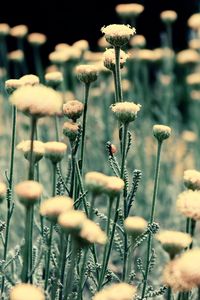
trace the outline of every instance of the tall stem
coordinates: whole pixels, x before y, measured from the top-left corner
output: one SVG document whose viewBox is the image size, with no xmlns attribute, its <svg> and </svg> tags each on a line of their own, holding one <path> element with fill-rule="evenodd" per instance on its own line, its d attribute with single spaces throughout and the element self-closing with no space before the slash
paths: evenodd
<svg viewBox="0 0 200 300">
<path fill-rule="evenodd" d="M 168 287 L 167 292 L 167 300 L 171 300 L 172 298 L 172 292 L 171 287 Z"/>
<path fill-rule="evenodd" d="M 90 84 L 88 83 L 89 84 L 85 84 L 85 88 L 84 103 L 83 120 L 82 135 L 81 146 L 81 150 L 80 167 L 80 172 L 82 176 L 83 167 L 84 163 L 84 159 L 85 143 L 86 126 L 87 120 L 87 110 L 88 104 L 89 92 Z"/>
<path fill-rule="evenodd" d="M 68 238 L 63 231 L 61 234 L 61 242 L 60 259 L 60 269 L 58 270 L 60 273 L 60 283 L 61 285 L 59 293 L 59 300 L 62 300 L 63 294 L 64 277 L 65 273 L 66 260 L 66 256 L 68 244 Z"/>
<path fill-rule="evenodd" d="M 35 62 L 36 72 L 40 80 L 40 82 L 44 84 L 44 73 L 41 59 L 40 52 L 40 47 L 38 46 L 33 46 L 34 64 Z"/>
<path fill-rule="evenodd" d="M 160 166 L 160 162 L 161 150 L 162 142 L 159 142 L 158 140 L 157 154 L 156 165 L 155 174 L 154 187 L 151 212 L 150 221 L 150 225 L 153 221 L 154 223 L 155 208 L 157 195 L 158 187 L 159 174 Z M 144 279 L 144 283 L 142 293 L 142 300 L 145 296 L 149 271 L 149 264 L 152 246 L 152 234 L 150 231 L 148 238 L 147 251 L 146 266 Z"/>
<path fill-rule="evenodd" d="M 114 75 L 116 76 L 116 80 L 117 90 L 116 90 L 118 95 L 117 98 L 117 102 L 121 102 L 123 101 L 123 97 L 121 81 L 120 63 L 120 47 L 116 47 L 114 48 L 115 50 L 115 73 Z"/>
<path fill-rule="evenodd" d="M 85 269 L 87 258 L 88 249 L 87 247 L 84 251 L 83 261 L 82 264 L 80 277 L 79 286 L 77 300 L 81 300 L 82 298 L 82 292 L 84 277 Z"/>
</svg>

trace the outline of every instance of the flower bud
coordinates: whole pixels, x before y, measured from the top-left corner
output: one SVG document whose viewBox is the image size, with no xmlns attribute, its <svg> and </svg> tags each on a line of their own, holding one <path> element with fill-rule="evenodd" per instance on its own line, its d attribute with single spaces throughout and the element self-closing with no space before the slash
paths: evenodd
<svg viewBox="0 0 200 300">
<path fill-rule="evenodd" d="M 171 134 L 171 128 L 167 126 L 163 125 L 154 125 L 153 128 L 153 134 L 158 141 L 161 142 L 164 140 L 169 138 Z"/>
<path fill-rule="evenodd" d="M 71 100 L 69 101 L 63 105 L 63 111 L 64 115 L 65 115 L 70 119 L 72 119 L 75 123 L 77 119 L 81 117 L 82 113 L 83 113 L 84 107 L 83 103 L 77 100 Z"/>
<path fill-rule="evenodd" d="M 19 200 L 23 205 L 28 206 L 34 205 L 39 199 L 41 196 L 43 189 L 42 185 L 35 181 L 31 180 L 29 180 L 21 182 L 15 186 L 15 191 L 19 199 Z"/>
</svg>

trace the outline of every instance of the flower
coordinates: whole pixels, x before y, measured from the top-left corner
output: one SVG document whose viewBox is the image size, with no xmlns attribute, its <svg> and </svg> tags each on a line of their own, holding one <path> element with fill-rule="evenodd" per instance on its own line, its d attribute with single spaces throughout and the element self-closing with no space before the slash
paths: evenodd
<svg viewBox="0 0 200 300">
<path fill-rule="evenodd" d="M 32 33 L 28 35 L 27 39 L 30 44 L 34 46 L 39 46 L 43 45 L 46 41 L 47 39 L 46 35 L 45 35 L 41 33 Z"/>
<path fill-rule="evenodd" d="M 8 58 L 10 61 L 17 62 L 22 62 L 24 59 L 24 54 L 22 50 L 15 50 L 9 53 L 8 54 Z"/>
<path fill-rule="evenodd" d="M 108 49 L 104 52 L 103 57 L 103 63 L 106 68 L 112 71 L 115 70 L 115 66 L 116 62 L 115 57 L 115 53 L 114 49 Z M 129 56 L 122 50 L 120 50 L 120 68 L 124 68 L 123 67 L 126 62 L 126 61 Z"/>
<path fill-rule="evenodd" d="M 120 283 L 115 283 L 101 290 L 94 295 L 93 300 L 131 300 L 135 299 L 136 293 L 137 290 L 135 286 L 122 282 Z"/>
<path fill-rule="evenodd" d="M 189 74 L 186 78 L 186 80 L 187 84 L 191 86 L 196 85 L 200 85 L 200 73 L 191 73 L 193 74 Z"/>
<path fill-rule="evenodd" d="M 34 140 L 33 143 L 33 159 L 34 163 L 37 163 L 42 158 L 45 153 L 45 148 L 44 143 L 40 141 Z M 24 157 L 28 160 L 30 160 L 31 140 L 27 140 L 19 143 L 16 147 L 16 148 L 24 153 Z"/>
<path fill-rule="evenodd" d="M 200 40 L 196 38 L 192 38 L 194 39 L 189 40 L 188 45 L 190 46 L 188 47 L 195 50 L 199 50 L 200 48 Z"/>
<path fill-rule="evenodd" d="M 58 216 L 62 213 L 64 213 L 72 209 L 73 207 L 73 201 L 71 198 L 64 196 L 54 196 L 56 197 L 50 198 L 42 202 L 40 206 L 40 213 L 41 215 L 46 217 L 51 221 L 57 221 Z"/>
<path fill-rule="evenodd" d="M 43 145 L 45 145 L 45 157 L 46 157 L 51 160 L 51 162 L 55 164 L 61 161 L 62 160 L 67 149 L 67 145 L 61 142 L 51 141 L 53 142 L 47 142 Z"/>
<path fill-rule="evenodd" d="M 10 26 L 6 23 L 0 23 L 0 36 L 7 36 L 8 35 L 10 30 Z"/>
<path fill-rule="evenodd" d="M 198 30 L 200 27 L 200 13 L 196 13 L 192 15 L 191 15 L 189 19 L 188 20 L 188 26 L 195 30 Z"/>
<path fill-rule="evenodd" d="M 195 220 L 200 220 L 200 191 L 196 191 L 189 190 L 185 191 L 180 194 L 179 195 L 177 199 L 176 206 L 176 207 L 179 212 L 187 217 L 191 218 Z"/>
<path fill-rule="evenodd" d="M 134 27 L 132 28 L 131 26 L 127 25 L 116 24 L 112 24 L 105 27 L 105 26 L 101 28 L 102 33 L 105 34 L 105 37 L 108 42 L 112 45 L 116 47 L 121 47 L 126 44 L 135 33 L 136 32 Z"/>
<path fill-rule="evenodd" d="M 31 74 L 26 74 L 28 75 L 25 75 L 21 77 L 20 78 L 21 83 L 22 81 L 22 85 L 32 85 L 30 86 L 38 85 L 39 83 L 39 77 L 35 75 Z"/>
<path fill-rule="evenodd" d="M 79 235 L 85 244 L 89 244 L 96 243 L 102 245 L 103 245 L 106 243 L 107 239 L 106 235 L 96 223 L 91 220 L 87 219 L 83 222 Z"/>
<path fill-rule="evenodd" d="M 5 87 L 8 93 L 8 94 L 12 94 L 15 90 L 22 86 L 22 82 L 18 79 L 8 79 L 10 80 L 6 80 L 5 83 Z"/>
<path fill-rule="evenodd" d="M 182 137 L 185 142 L 190 143 L 196 142 L 197 138 L 197 136 L 195 132 L 187 130 L 186 130 L 182 132 Z"/>
<path fill-rule="evenodd" d="M 52 115 L 59 114 L 61 110 L 62 100 L 62 99 L 61 95 L 52 89 L 51 88 L 40 85 L 35 86 L 31 86 L 27 85 L 29 86 L 23 86 L 18 89 L 11 95 L 10 100 L 11 104 L 16 106 L 19 110 L 24 112 L 25 114 L 32 115 L 36 117 L 41 117 L 47 115 Z"/>
<path fill-rule="evenodd" d="M 111 47 L 111 46 L 106 40 L 104 36 L 100 38 L 99 38 L 97 42 L 97 43 L 99 47 L 100 48 L 104 50 L 105 49 Z"/>
<path fill-rule="evenodd" d="M 0 203 L 2 203 L 5 197 L 7 192 L 7 188 L 5 184 L 6 183 L 0 182 Z"/>
<path fill-rule="evenodd" d="M 19 183 L 15 186 L 15 191 L 19 199 L 19 200 L 23 205 L 28 206 L 35 204 L 39 199 L 42 193 L 43 189 L 42 185 L 35 181 L 31 180 L 27 180 Z"/>
<path fill-rule="evenodd" d="M 136 17 L 142 13 L 144 9 L 144 6 L 140 4 L 136 3 L 130 3 L 126 4 L 118 4 L 115 9 L 118 15 L 123 18 L 127 18 Z"/>
<path fill-rule="evenodd" d="M 26 283 L 22 283 L 15 285 L 11 290 L 9 296 L 9 300 L 28 300 L 26 299 L 33 300 L 45 300 L 45 296 L 43 291 L 38 287 L 37 287 L 34 285 Z"/>
<path fill-rule="evenodd" d="M 65 50 L 71 47 L 70 46 L 70 45 L 66 43 L 60 43 L 55 46 L 55 51 L 57 52 Z"/>
<path fill-rule="evenodd" d="M 166 139 L 170 137 L 171 133 L 171 128 L 169 126 L 161 125 L 154 125 L 153 128 L 153 134 L 158 141 L 161 142 Z"/>
<path fill-rule="evenodd" d="M 200 190 L 200 172 L 199 172 L 196 170 L 186 170 L 185 172 L 184 170 L 184 174 L 183 178 L 184 180 L 184 184 L 188 189 L 195 190 Z"/>
<path fill-rule="evenodd" d="M 87 40 L 83 40 L 84 39 L 74 42 L 72 46 L 77 48 L 83 52 L 89 49 L 89 44 Z"/>
<path fill-rule="evenodd" d="M 100 194 L 104 192 L 107 184 L 107 177 L 105 174 L 98 172 L 87 172 L 85 176 L 85 183 L 88 190 L 95 194 Z"/>
<path fill-rule="evenodd" d="M 10 35 L 17 38 L 21 38 L 25 37 L 28 32 L 28 27 L 25 25 L 18 25 L 10 29 Z"/>
<path fill-rule="evenodd" d="M 185 64 L 198 63 L 200 58 L 200 56 L 198 52 L 192 49 L 188 49 L 180 51 L 177 55 L 177 62 L 180 64 Z"/>
<path fill-rule="evenodd" d="M 123 123 L 127 123 L 131 122 L 135 120 L 137 116 L 137 114 L 140 110 L 141 106 L 140 104 L 136 104 L 133 102 L 118 102 L 118 103 L 111 105 L 111 109 L 114 114 L 119 121 Z"/>
<path fill-rule="evenodd" d="M 81 229 L 85 220 L 86 220 L 86 216 L 84 212 L 76 210 L 70 210 L 70 211 L 60 214 L 58 218 L 58 222 L 59 224 L 62 228 L 64 230 L 68 233 L 76 233 L 80 232 Z"/>
<path fill-rule="evenodd" d="M 124 182 L 122 179 L 115 176 L 107 176 L 107 181 L 105 189 L 105 193 L 109 195 L 111 197 L 117 196 L 124 188 L 125 183 Z"/>
<path fill-rule="evenodd" d="M 133 47 L 144 48 L 146 45 L 146 40 L 144 36 L 142 35 L 137 35 L 133 36 L 130 40 L 130 45 Z"/>
<path fill-rule="evenodd" d="M 45 74 L 45 80 L 48 86 L 55 88 L 56 88 L 60 85 L 59 84 L 63 82 L 63 74 L 61 72 L 57 71 L 53 72 L 50 72 Z"/>
<path fill-rule="evenodd" d="M 86 84 L 88 84 L 97 80 L 98 75 L 98 71 L 95 65 L 78 65 L 75 70 L 76 75 L 78 79 Z"/>
<path fill-rule="evenodd" d="M 168 10 L 161 12 L 160 16 L 161 20 L 165 23 L 173 23 L 177 18 L 177 13 L 175 11 L 171 10 Z"/>
<path fill-rule="evenodd" d="M 156 238 L 161 244 L 164 250 L 169 253 L 170 257 L 172 258 L 186 248 L 191 244 L 192 240 L 191 236 L 189 234 L 178 231 L 174 231 L 164 230 L 166 231 L 162 231 L 157 234 L 156 233 Z"/>
<path fill-rule="evenodd" d="M 82 113 L 83 113 L 84 107 L 83 103 L 77 100 L 71 100 L 64 104 L 63 107 L 63 111 L 64 115 L 71 119 L 72 119 L 75 123 L 77 119 L 81 117 Z"/>
<path fill-rule="evenodd" d="M 130 216 L 125 219 L 124 224 L 125 231 L 135 239 L 136 238 L 140 235 L 146 230 L 148 225 L 147 221 L 143 218 L 138 216 Z"/>
<path fill-rule="evenodd" d="M 65 122 L 63 125 L 63 134 L 68 137 L 70 141 L 75 141 L 78 134 L 80 130 L 80 124 L 73 122 Z"/>
<path fill-rule="evenodd" d="M 57 65 L 61 65 L 66 62 L 69 58 L 68 52 L 67 54 L 65 51 L 53 51 L 55 52 L 51 52 L 49 55 L 49 58 L 50 62 Z"/>
</svg>

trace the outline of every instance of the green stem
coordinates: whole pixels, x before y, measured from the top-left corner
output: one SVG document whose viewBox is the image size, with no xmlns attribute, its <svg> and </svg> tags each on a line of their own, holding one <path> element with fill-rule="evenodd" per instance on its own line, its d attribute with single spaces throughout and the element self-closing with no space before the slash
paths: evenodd
<svg viewBox="0 0 200 300">
<path fill-rule="evenodd" d="M 34 61 L 36 69 L 37 76 L 39 77 L 41 83 L 44 84 L 44 73 L 41 59 L 40 52 L 40 47 L 36 46 L 31 47 L 33 48 Z"/>
<path fill-rule="evenodd" d="M 91 219 L 92 221 L 93 217 L 93 210 L 96 196 L 95 198 L 95 194 L 92 194 L 92 196 L 90 204 L 89 219 Z"/>
<path fill-rule="evenodd" d="M 66 284 L 64 294 L 66 298 L 67 300 L 68 298 L 68 297 L 71 293 L 73 288 L 75 273 L 75 266 L 77 257 L 78 245 L 76 240 L 72 238 L 72 247 L 71 260 L 69 269 L 67 275 Z"/>
<path fill-rule="evenodd" d="M 28 69 L 27 62 L 25 56 L 24 42 L 24 38 L 17 38 L 18 49 L 19 49 L 23 52 L 24 56 L 23 61 L 21 63 L 21 70 L 22 68 L 23 75 L 28 74 Z"/>
<path fill-rule="evenodd" d="M 45 272 L 45 290 L 47 290 L 49 277 L 50 270 L 50 266 L 51 250 L 53 234 L 53 222 L 51 222 L 50 226 L 50 230 L 48 244 L 48 249 L 46 265 Z M 56 194 L 56 176 L 57 164 L 55 163 L 53 163 L 53 181 L 52 194 L 53 198 Z"/>
<path fill-rule="evenodd" d="M 167 292 L 167 300 L 171 300 L 172 298 L 172 292 L 171 287 L 168 287 Z"/>
<path fill-rule="evenodd" d="M 114 48 L 115 50 L 115 72 L 116 80 L 117 90 L 116 90 L 118 95 L 117 96 L 117 102 L 123 102 L 123 97 L 121 81 L 120 63 L 120 47 L 116 47 Z"/>
<path fill-rule="evenodd" d="M 167 35 L 167 39 L 168 45 L 167 46 L 172 49 L 173 49 L 172 36 L 172 27 L 170 23 L 167 23 L 166 26 Z"/>
<path fill-rule="evenodd" d="M 85 88 L 84 103 L 83 120 L 82 135 L 81 146 L 81 150 L 80 167 L 80 172 L 82 175 L 83 170 L 84 160 L 85 144 L 86 127 L 87 119 L 87 112 L 88 102 L 89 94 L 90 84 L 88 83 L 89 84 L 85 84 Z"/>
<path fill-rule="evenodd" d="M 118 101 L 118 87 L 116 73 L 115 68 L 113 71 L 114 84 L 115 90 L 115 103 L 119 102 Z"/>
<path fill-rule="evenodd" d="M 60 141 L 60 137 L 59 122 L 59 117 L 58 116 L 54 116 L 55 124 L 56 139 L 56 141 Z"/>
<path fill-rule="evenodd" d="M 152 224 L 154 221 L 155 209 L 157 194 L 158 189 L 158 185 L 160 166 L 160 162 L 161 150 L 162 142 L 159 142 L 158 140 L 157 155 L 156 164 L 155 175 L 154 188 L 153 195 L 151 212 L 150 221 L 149 223 Z M 149 271 L 149 264 L 151 252 L 152 246 L 151 248 L 152 242 L 152 234 L 150 231 L 148 238 L 147 253 L 146 266 L 144 278 L 144 282 L 141 299 L 144 299 L 146 290 L 148 277 Z"/>
<path fill-rule="evenodd" d="M 84 251 L 83 261 L 82 264 L 80 277 L 79 286 L 77 300 L 81 300 L 82 298 L 82 293 L 84 278 L 85 269 L 87 258 L 88 249 L 87 247 Z"/>
<path fill-rule="evenodd" d="M 79 184 L 80 190 L 83 195 L 85 194 L 85 192 L 84 188 L 81 174 L 78 162 L 77 163 L 77 159 L 75 162 L 76 172 Z M 83 203 L 85 211 L 87 216 L 89 215 L 88 209 L 86 201 L 86 197 L 84 195 L 83 198 Z"/>
<path fill-rule="evenodd" d="M 66 260 L 66 256 L 68 244 L 68 237 L 64 235 L 66 234 L 64 233 L 65 232 L 61 233 L 61 242 L 60 259 L 60 269 L 58 270 L 60 273 L 60 283 L 61 285 L 59 293 L 59 300 L 62 300 L 63 294 L 64 277 L 65 273 Z"/>
</svg>

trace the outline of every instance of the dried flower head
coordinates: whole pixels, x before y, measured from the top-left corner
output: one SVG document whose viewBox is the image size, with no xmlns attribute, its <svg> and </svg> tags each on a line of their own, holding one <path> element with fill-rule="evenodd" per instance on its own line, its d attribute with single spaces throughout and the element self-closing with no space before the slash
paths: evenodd
<svg viewBox="0 0 200 300">
<path fill-rule="evenodd" d="M 195 50 L 199 50 L 200 48 L 200 40 L 196 38 L 192 38 L 194 39 L 189 40 L 188 45 L 190 46 L 188 47 Z"/>
<path fill-rule="evenodd" d="M 6 23 L 0 23 L 0 36 L 7 36 L 8 35 L 10 30 L 10 26 Z"/>
<path fill-rule="evenodd" d="M 171 128 L 169 126 L 161 125 L 154 125 L 153 128 L 153 134 L 158 141 L 161 142 L 164 140 L 169 138 L 171 134 Z"/>
<path fill-rule="evenodd" d="M 15 186 L 15 191 L 19 199 L 19 200 L 23 205 L 28 206 L 35 204 L 39 199 L 42 193 L 43 189 L 42 185 L 35 181 L 31 180 L 27 180 L 19 183 Z"/>
<path fill-rule="evenodd" d="M 194 64 L 199 62 L 200 56 L 197 51 L 196 51 L 192 49 L 188 49 L 180 51 L 177 55 L 177 62 L 180 64 Z"/>
<path fill-rule="evenodd" d="M 103 63 L 106 68 L 112 71 L 115 70 L 115 63 L 116 65 L 115 57 L 115 53 L 114 49 L 108 49 L 104 52 L 103 57 Z M 122 50 L 120 50 L 120 68 L 123 68 L 124 64 L 125 64 L 128 57 L 129 57 L 128 54 L 127 54 Z"/>
<path fill-rule="evenodd" d="M 12 94 L 15 90 L 22 86 L 22 82 L 18 79 L 10 79 L 5 81 L 5 85 L 6 91 L 9 93 L 7 94 Z"/>
<path fill-rule="evenodd" d="M 146 220 L 144 218 L 136 216 L 130 216 L 125 219 L 124 224 L 125 231 L 135 239 L 136 238 L 144 232 L 147 228 L 148 224 Z"/>
<path fill-rule="evenodd" d="M 199 86 L 200 84 L 200 73 L 191 73 L 193 74 L 189 74 L 186 78 L 186 81 L 188 85 L 192 86 L 197 85 Z"/>
<path fill-rule="evenodd" d="M 41 33 L 32 33 L 28 35 L 27 39 L 30 44 L 34 46 L 40 46 L 44 44 L 45 44 L 45 43 L 47 39 L 46 35 L 45 35 Z"/>
<path fill-rule="evenodd" d="M 76 123 L 72 121 L 70 122 L 65 122 L 63 125 L 63 134 L 67 137 L 68 137 L 71 142 L 75 141 L 78 134 L 80 130 L 80 124 Z"/>
<path fill-rule="evenodd" d="M 57 88 L 63 81 L 63 74 L 61 72 L 57 71 L 53 72 L 50 72 L 45 74 L 45 80 L 48 86 L 52 87 L 53 88 Z"/>
<path fill-rule="evenodd" d="M 133 36 L 130 40 L 130 42 L 129 42 L 132 47 L 140 48 L 144 48 L 146 45 L 146 40 L 144 36 L 142 35 L 137 35 Z"/>
<path fill-rule="evenodd" d="M 129 50 L 129 55 L 130 59 L 135 60 L 140 60 L 148 63 L 149 62 L 155 61 L 154 60 L 154 52 L 153 50 L 145 49 L 134 49 L 130 51 Z"/>
<path fill-rule="evenodd" d="M 49 199 L 42 202 L 40 206 L 40 214 L 45 217 L 51 221 L 55 221 L 56 223 L 58 216 L 62 213 L 64 213 L 72 209 L 73 209 L 73 201 L 71 198 L 64 196 L 56 196 L 54 197 Z"/>
<path fill-rule="evenodd" d="M 89 48 L 89 44 L 87 40 L 81 39 L 83 40 L 76 41 L 75 44 L 74 42 L 72 46 L 78 48 L 80 51 L 81 49 L 81 52 L 87 51 Z"/>
<path fill-rule="evenodd" d="M 64 115 L 71 119 L 72 119 L 75 123 L 77 119 L 81 117 L 82 113 L 83 113 L 84 107 L 83 103 L 77 100 L 71 100 L 64 104 L 63 107 L 63 111 Z"/>
<path fill-rule="evenodd" d="M 197 136 L 195 132 L 187 130 L 186 130 L 182 132 L 182 137 L 185 142 L 189 143 L 193 143 L 197 141 Z"/>
<path fill-rule="evenodd" d="M 38 287 L 37 287 L 34 285 L 26 283 L 22 283 L 15 285 L 11 290 L 9 296 L 9 300 L 28 300 L 26 299 L 33 300 L 45 300 L 45 296 L 43 291 Z"/>
<path fill-rule="evenodd" d="M 120 283 L 111 284 L 110 286 L 109 286 L 101 290 L 94 295 L 93 300 L 131 300 L 135 299 L 136 293 L 137 290 L 135 286 L 122 282 Z"/>
<path fill-rule="evenodd" d="M 56 45 L 55 48 L 56 53 L 58 51 L 62 51 L 67 49 L 71 47 L 69 44 L 65 43 L 60 43 Z"/>
<path fill-rule="evenodd" d="M 102 50 L 106 50 L 104 49 L 111 47 L 110 43 L 107 42 L 104 36 L 100 38 L 99 38 L 97 42 L 97 43 L 100 49 L 101 48 Z"/>
<path fill-rule="evenodd" d="M 195 190 L 200 190 L 200 172 L 199 172 L 196 170 L 187 170 L 185 171 L 184 172 L 184 177 L 183 175 L 184 184 L 188 189 Z"/>
<path fill-rule="evenodd" d="M 5 184 L 6 183 L 0 182 L 0 203 L 2 203 L 2 201 L 3 201 L 5 197 L 7 192 L 7 188 Z"/>
<path fill-rule="evenodd" d="M 21 77 L 20 78 L 21 83 L 22 81 L 22 85 L 32 85 L 30 86 L 38 85 L 40 82 L 39 77 L 35 75 L 31 74 L 26 74 L 28 75 L 25 75 Z"/>
<path fill-rule="evenodd" d="M 122 179 L 115 176 L 107 176 L 107 181 L 105 189 L 105 193 L 109 195 L 111 197 L 117 196 L 124 188 L 125 183 L 124 182 Z"/>
<path fill-rule="evenodd" d="M 87 172 L 85 176 L 85 183 L 87 187 L 88 190 L 95 194 L 100 194 L 104 192 L 107 184 L 107 180 L 108 176 L 102 173 L 98 172 Z"/>
<path fill-rule="evenodd" d="M 45 157 L 46 157 L 51 160 L 51 162 L 55 164 L 61 161 L 63 158 L 65 154 L 67 149 L 67 145 L 61 142 L 51 141 L 53 142 L 46 142 L 45 145 Z"/>
<path fill-rule="evenodd" d="M 50 62 L 56 65 L 61 65 L 65 63 L 69 58 L 69 54 L 65 51 L 53 51 L 55 52 L 51 52 L 49 55 L 49 58 Z"/>
<path fill-rule="evenodd" d="M 171 258 L 174 258 L 175 255 L 179 253 L 186 248 L 191 244 L 192 240 L 191 236 L 189 234 L 178 231 L 174 231 L 164 230 L 166 231 L 162 231 L 157 234 L 156 233 L 156 238 L 161 244 L 164 250 L 169 254 Z"/>
<path fill-rule="evenodd" d="M 160 16 L 161 20 L 165 23 L 173 23 L 177 18 L 177 13 L 175 11 L 171 10 L 168 10 L 161 12 Z"/>
<path fill-rule="evenodd" d="M 10 29 L 10 35 L 17 38 L 22 38 L 26 36 L 28 32 L 28 27 L 25 25 L 18 25 Z"/>
<path fill-rule="evenodd" d="M 90 244 L 96 243 L 102 245 L 103 245 L 106 243 L 107 239 L 106 235 L 101 229 L 99 225 L 98 225 L 94 222 L 92 220 L 86 219 L 83 223 L 79 235 L 81 238 L 83 243 Z"/>
<path fill-rule="evenodd" d="M 45 148 L 44 143 L 40 141 L 34 140 L 33 143 L 33 162 L 36 163 L 42 158 L 45 152 Z M 31 142 L 30 140 L 26 140 L 19 143 L 16 147 L 16 148 L 24 153 L 24 157 L 28 160 L 30 160 L 31 148 Z"/>
<path fill-rule="evenodd" d="M 86 219 L 86 216 L 84 212 L 76 210 L 70 210 L 70 211 L 60 214 L 58 218 L 58 222 L 59 224 L 62 228 L 64 230 L 68 233 L 79 233 Z"/>
<path fill-rule="evenodd" d="M 135 120 L 137 116 L 137 114 L 140 110 L 141 106 L 140 104 L 136 104 L 132 102 L 118 102 L 118 103 L 111 105 L 111 109 L 114 114 L 119 121 L 123 123 L 127 123 L 131 122 Z"/>
<path fill-rule="evenodd" d="M 177 209 L 179 212 L 187 217 L 191 218 L 195 220 L 200 220 L 200 191 L 196 191 L 189 190 L 185 191 L 180 194 L 179 195 L 177 199 L 176 205 Z"/>
<path fill-rule="evenodd" d="M 52 89 L 51 88 L 40 85 L 35 86 L 31 86 L 27 85 L 29 86 L 23 86 L 18 89 L 11 95 L 10 100 L 11 104 L 16 106 L 18 109 L 26 114 L 30 115 L 34 115 L 36 117 L 41 117 L 47 115 L 52 115 L 59 114 L 61 110 L 62 100 L 62 99 L 61 95 Z"/>
<path fill-rule="evenodd" d="M 80 65 L 76 67 L 75 72 L 78 79 L 86 84 L 89 84 L 97 80 L 98 75 L 98 71 L 95 65 Z"/>
<path fill-rule="evenodd" d="M 117 14 L 124 19 L 125 18 L 137 17 L 139 15 L 143 12 L 144 8 L 144 6 L 140 4 L 136 3 L 129 3 L 127 4 L 118 4 L 115 9 Z"/>
<path fill-rule="evenodd" d="M 136 32 L 134 27 L 132 28 L 131 26 L 127 25 L 116 24 L 112 24 L 101 28 L 102 33 L 105 34 L 105 37 L 108 42 L 112 45 L 116 47 L 121 47 L 128 43 L 128 42 L 130 39 L 135 33 Z"/>
<path fill-rule="evenodd" d="M 22 50 L 15 50 L 9 53 L 8 54 L 8 58 L 10 61 L 17 62 L 22 62 L 24 59 L 24 54 Z"/>
<path fill-rule="evenodd" d="M 188 26 L 193 29 L 196 30 L 198 30 L 200 27 L 200 13 L 196 13 L 192 15 L 191 15 L 189 19 L 188 20 Z"/>
</svg>

